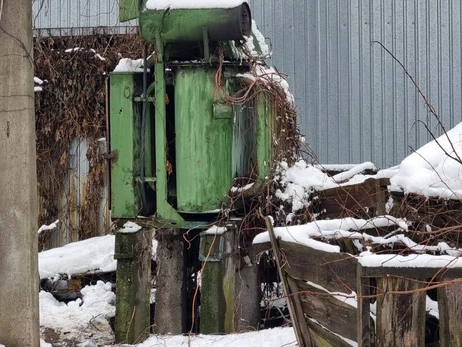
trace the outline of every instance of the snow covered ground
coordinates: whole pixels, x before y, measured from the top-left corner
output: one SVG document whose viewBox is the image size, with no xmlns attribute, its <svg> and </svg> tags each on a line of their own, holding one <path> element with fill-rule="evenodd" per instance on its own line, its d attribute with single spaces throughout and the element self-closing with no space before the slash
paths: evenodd
<svg viewBox="0 0 462 347">
<path fill-rule="evenodd" d="M 113 334 L 109 321 L 115 314 L 115 295 L 111 284 L 100 281 L 96 285 L 88 286 L 82 289 L 82 298 L 67 304 L 58 301 L 49 293 L 42 291 L 40 295 L 40 316 L 43 339 L 51 340 L 64 340 L 72 345 L 84 347 L 101 346 L 111 346 L 113 342 Z M 462 194 L 461 164 L 458 160 L 462 154 L 461 138 L 462 123 L 441 137 L 424 146 L 404 160 L 400 166 L 380 171 L 372 177 L 387 177 L 392 179 L 390 189 L 445 198 L 460 198 Z M 70 244 L 63 247 L 39 253 L 40 278 L 58 278 L 57 274 L 66 274 L 70 276 L 89 271 L 115 271 L 116 263 L 113 257 L 114 247 L 114 236 L 108 235 Z M 280 174 L 276 178 L 282 188 L 277 192 L 277 197 L 292 204 L 294 212 L 308 204 L 308 195 L 315 190 L 337 187 L 341 185 L 360 183 L 373 176 L 358 174 L 365 169 L 375 169 L 374 165 L 369 163 L 353 166 L 347 171 L 331 177 L 322 172 L 319 166 L 308 165 L 305 161 L 300 161 L 290 168 L 286 163 L 280 163 Z M 277 328 L 275 329 L 222 336 L 152 336 L 146 341 L 137 345 L 142 347 L 155 346 L 260 346 L 275 347 L 296 345 L 293 328 Z M 299 226 L 276 228 L 277 236 L 305 243 L 321 243 L 310 238 L 314 236 L 330 238 L 341 236 L 359 237 L 361 230 L 372 224 L 387 225 L 394 224 L 401 234 L 392 236 L 398 241 L 406 244 L 410 241 L 405 235 L 407 228 L 406 221 L 397 219 L 391 216 L 385 216 L 368 221 L 349 218 L 339 220 L 319 221 Z M 439 243 L 433 251 L 448 254 L 440 257 L 440 261 L 453 262 L 459 254 L 445 244 Z M 360 261 L 369 264 L 371 260 L 384 261 L 379 256 L 365 252 L 359 256 Z M 428 266 L 428 255 L 421 255 L 413 257 L 414 266 L 421 264 L 421 257 Z M 269 238 L 265 233 L 256 237 L 256 242 L 265 242 Z M 339 252 L 336 246 L 322 244 L 333 248 L 326 251 Z M 371 241 L 380 243 L 379 239 L 366 235 Z M 422 251 L 417 244 L 411 244 L 418 251 Z M 156 244 L 153 243 L 153 257 L 155 257 Z M 42 347 L 51 346 L 42 340 Z M 394 256 L 394 261 L 401 261 Z M 462 266 L 457 260 L 457 266 Z"/>
<path fill-rule="evenodd" d="M 83 347 L 106 346 L 113 346 L 114 335 L 109 323 L 110 319 L 115 316 L 115 297 L 112 284 L 98 281 L 96 285 L 85 286 L 81 291 L 82 298 L 67 303 L 59 302 L 49 292 L 41 291 L 39 295 L 40 307 L 40 317 L 42 337 L 42 347 L 69 345 Z M 65 274 L 70 277 L 89 271 L 115 271 L 117 261 L 113 259 L 114 247 L 114 235 L 107 235 L 69 244 L 64 246 L 39 253 L 39 270 L 41 278 L 59 278 L 58 274 Z M 278 328 L 264 331 L 230 335 L 168 336 L 152 336 L 144 342 L 137 345 L 142 347 L 159 346 L 191 346 L 195 347 L 208 346 L 263 346 L 268 347 L 295 346 L 295 336 L 292 328 Z M 156 244 L 154 240 L 153 249 L 153 256 L 155 256 Z M 53 344 L 48 344 L 45 339 Z"/>
</svg>

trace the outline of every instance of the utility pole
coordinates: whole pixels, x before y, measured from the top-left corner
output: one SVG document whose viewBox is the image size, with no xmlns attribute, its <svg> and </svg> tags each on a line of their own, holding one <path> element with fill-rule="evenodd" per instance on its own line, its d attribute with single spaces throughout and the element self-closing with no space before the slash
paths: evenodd
<svg viewBox="0 0 462 347">
<path fill-rule="evenodd" d="M 0 0 L 0 343 L 10 347 L 36 347 L 40 346 L 39 333 L 38 273 L 37 214 L 37 191 L 33 73 L 34 69 L 32 35 L 32 0 Z"/>
</svg>

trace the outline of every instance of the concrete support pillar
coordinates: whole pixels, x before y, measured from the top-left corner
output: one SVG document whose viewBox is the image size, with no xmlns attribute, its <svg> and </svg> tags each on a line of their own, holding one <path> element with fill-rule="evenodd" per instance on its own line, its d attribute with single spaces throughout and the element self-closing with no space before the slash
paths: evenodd
<svg viewBox="0 0 462 347">
<path fill-rule="evenodd" d="M 32 2 L 28 0 L 3 0 L 0 10 L 0 197 L 0 317 L 0 343 L 12 347 L 36 347 L 40 345 L 39 334 L 38 274 L 37 257 L 38 250 L 37 231 L 37 191 L 34 100 L 32 26 L 31 10 Z"/>
<path fill-rule="evenodd" d="M 116 343 L 128 343 L 130 344 L 139 343 L 149 336 L 150 330 L 150 296 L 151 284 L 150 280 L 151 274 L 152 234 L 150 230 L 145 229 L 135 226 L 126 224 L 124 228 L 120 230 L 116 233 L 115 252 L 114 256 L 117 261 L 116 306 L 115 329 L 115 337 Z"/>
<path fill-rule="evenodd" d="M 252 250 L 243 251 L 246 247 L 239 247 L 238 240 L 238 232 L 235 227 L 231 227 L 226 231 L 219 230 L 215 234 L 209 230 L 201 233 L 200 259 L 206 263 L 201 278 L 201 299 L 200 322 L 200 332 L 204 334 L 231 333 L 257 329 L 260 319 L 260 297 L 261 293 L 257 268 L 252 259 Z"/>
<path fill-rule="evenodd" d="M 154 332 L 160 334 L 180 334 L 186 331 L 187 328 L 183 326 L 185 322 L 183 285 L 184 261 L 183 257 L 184 247 L 183 235 L 181 229 L 165 229 L 156 231 L 156 238 L 158 242 L 157 251 L 157 271 L 155 316 L 154 323 Z"/>
</svg>

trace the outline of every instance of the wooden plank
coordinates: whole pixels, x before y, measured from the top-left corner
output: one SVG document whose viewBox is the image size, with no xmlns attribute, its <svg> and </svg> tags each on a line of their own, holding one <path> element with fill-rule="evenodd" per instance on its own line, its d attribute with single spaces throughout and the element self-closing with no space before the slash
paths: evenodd
<svg viewBox="0 0 462 347">
<path fill-rule="evenodd" d="M 462 295 L 461 297 L 462 289 L 462 283 L 458 283 L 438 288 L 439 323 L 440 347 L 445 347 L 462 346 Z"/>
<path fill-rule="evenodd" d="M 317 250 L 303 245 L 290 242 L 279 241 L 281 252 L 284 258 L 283 264 L 283 268 L 292 278 L 309 281 L 316 283 L 330 291 L 347 292 L 356 291 L 356 273 L 357 259 L 345 253 L 334 253 Z"/>
<path fill-rule="evenodd" d="M 338 334 L 351 340 L 356 341 L 357 339 L 357 327 L 356 323 L 357 315 L 357 308 L 352 306 L 336 298 L 333 295 L 300 281 L 296 282 L 296 283 L 296 291 L 300 292 L 300 298 L 303 309 L 306 315 L 307 316 L 314 319 L 334 333 Z"/>
<path fill-rule="evenodd" d="M 377 301 L 377 324 L 376 337 L 377 345 L 381 347 L 411 346 L 416 347 L 421 347 L 425 346 L 425 331 L 426 293 L 423 291 L 406 294 L 387 294 L 387 292 L 394 291 L 415 291 L 425 287 L 424 283 L 402 278 L 387 277 L 377 278 L 377 294 L 379 295 Z"/>
<path fill-rule="evenodd" d="M 385 178 L 377 179 L 370 178 L 363 183 L 335 188 L 327 189 L 319 192 L 320 203 L 324 211 L 322 215 L 325 218 L 340 218 L 345 217 L 370 218 L 383 213 L 386 202 L 387 188 L 390 180 Z"/>
<path fill-rule="evenodd" d="M 269 217 L 265 217 L 265 222 L 269 233 L 273 251 L 277 267 L 281 280 L 283 287 L 284 293 L 286 294 L 288 307 L 295 333 L 296 338 L 299 346 L 302 347 L 315 347 L 312 342 L 310 334 L 306 327 L 304 323 L 305 320 L 303 316 L 299 317 L 296 314 L 293 299 L 288 285 L 287 280 L 286 274 L 282 267 L 282 262 L 281 253 L 279 247 L 278 240 L 277 240 Z"/>
<path fill-rule="evenodd" d="M 395 267 L 366 267 L 362 266 L 362 276 L 365 277 L 377 278 L 382 277 L 393 276 L 415 278 L 419 278 L 421 279 L 437 277 L 450 278 L 448 277 L 457 278 L 462 277 L 462 268 L 435 268 Z"/>
<path fill-rule="evenodd" d="M 362 267 L 358 262 L 357 269 L 357 337 L 358 347 L 369 347 L 374 345 L 373 341 L 371 341 L 371 329 L 370 304 L 370 300 L 368 297 L 371 292 L 370 283 L 370 279 L 362 277 Z"/>
<path fill-rule="evenodd" d="M 305 313 L 301 303 L 301 299 L 298 293 L 298 287 L 296 281 L 289 276 L 286 276 L 288 287 L 291 294 L 290 299 L 292 300 L 293 306 L 297 320 L 292 320 L 295 329 L 295 324 L 299 325 L 299 330 L 304 341 L 305 345 L 311 346 L 312 342 L 312 332 L 309 331 L 308 327 L 305 323 Z M 317 346 L 317 344 L 314 345 Z"/>
</svg>

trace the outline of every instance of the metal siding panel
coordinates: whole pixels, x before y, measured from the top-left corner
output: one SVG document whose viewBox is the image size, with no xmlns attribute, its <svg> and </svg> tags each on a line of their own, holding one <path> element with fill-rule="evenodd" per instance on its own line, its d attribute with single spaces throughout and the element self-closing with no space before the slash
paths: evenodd
<svg viewBox="0 0 462 347">
<path fill-rule="evenodd" d="M 339 124 L 339 160 L 344 161 L 351 162 L 352 158 L 352 149 L 353 149 L 349 130 L 352 126 L 350 118 L 350 100 L 351 98 L 349 80 L 350 80 L 350 45 L 349 10 L 350 2 L 338 1 L 337 4 L 338 16 L 339 20 L 337 28 L 338 32 L 338 47 L 337 62 L 339 73 L 339 97 L 338 102 Z"/>
<path fill-rule="evenodd" d="M 318 110 L 315 115 L 317 119 L 317 130 L 318 134 L 317 149 L 323 149 L 322 152 L 318 150 L 316 152 L 321 158 L 325 157 L 328 162 L 329 160 L 329 132 L 330 128 L 329 109 L 329 104 L 330 100 L 329 95 L 329 78 L 331 75 L 329 72 L 329 59 L 328 44 L 329 40 L 328 35 L 328 7 L 326 1 L 319 0 L 317 8 L 318 22 L 318 92 L 317 94 L 319 99 Z M 336 142 L 336 139 L 331 140 Z"/>
<path fill-rule="evenodd" d="M 393 151 L 393 157 L 391 158 L 390 165 L 393 165 L 396 157 L 399 156 L 399 152 L 404 152 L 406 148 L 406 126 L 405 122 L 406 102 L 406 98 L 405 94 L 406 88 L 406 77 L 404 71 L 400 68 L 398 64 L 394 63 L 394 80 L 395 86 L 393 86 L 394 96 L 394 129 L 396 141 L 392 141 L 394 146 Z M 406 47 L 406 21 L 405 2 L 395 1 L 394 14 L 395 19 L 394 24 L 395 36 L 395 48 L 394 48 L 399 59 L 407 66 Z"/>
<path fill-rule="evenodd" d="M 294 95 L 294 97 L 297 97 L 297 92 L 294 88 L 295 66 L 295 51 L 294 28 L 294 5 L 293 0 L 285 0 L 283 8 L 284 13 L 283 16 L 283 56 L 282 63 L 283 61 L 283 71 L 291 87 L 291 91 Z"/>
<path fill-rule="evenodd" d="M 319 25 L 318 8 L 318 2 L 314 1 L 310 1 L 306 7 L 305 11 L 307 19 L 307 59 L 306 68 L 307 74 L 305 82 L 306 92 L 307 97 L 305 102 L 300 108 L 305 119 L 306 128 L 301 130 L 306 136 L 306 141 L 312 148 L 316 155 L 319 153 L 318 148 L 318 131 L 319 127 L 318 122 L 318 116 L 320 113 L 319 95 L 320 91 L 319 80 L 320 75 L 319 62 L 319 41 L 317 29 Z M 326 117 L 323 113 L 320 117 Z"/>
<path fill-rule="evenodd" d="M 339 71 L 337 63 L 339 54 L 338 49 L 339 42 L 338 39 L 338 14 L 337 1 L 329 1 L 327 4 L 326 14 L 327 38 L 327 62 L 328 66 L 327 71 L 327 91 L 328 99 L 327 108 L 328 116 L 327 147 L 325 147 L 327 151 L 327 159 L 331 162 L 339 162 L 339 118 L 340 116 L 338 112 L 339 92 Z"/>
<path fill-rule="evenodd" d="M 306 82 L 307 78 L 308 53 L 309 49 L 307 33 L 309 22 L 304 10 L 302 12 L 297 6 L 293 6 L 294 24 L 294 70 L 292 80 L 292 91 L 294 92 L 295 100 L 300 117 L 299 123 L 302 135 L 305 135 L 305 132 L 308 127 L 306 114 L 306 110 L 300 107 L 305 105 L 307 98 Z"/>
<path fill-rule="evenodd" d="M 360 2 L 359 0 L 352 0 L 348 9 L 349 21 L 348 25 L 349 35 L 348 42 L 350 59 L 348 68 L 349 72 L 348 80 L 349 84 L 349 108 L 350 128 L 349 126 L 350 143 L 345 146 L 350 149 L 350 162 L 359 162 L 363 161 L 361 141 L 362 132 L 362 124 L 361 111 L 362 97 L 361 93 L 362 89 L 362 72 L 361 68 L 362 64 L 361 43 L 361 25 L 362 20 Z"/>
<path fill-rule="evenodd" d="M 361 111 L 362 126 L 360 130 L 362 133 L 361 139 L 362 147 L 362 161 L 368 160 L 373 157 L 373 150 L 372 145 L 374 137 L 373 130 L 373 84 L 372 73 L 373 69 L 372 52 L 372 43 L 373 24 L 371 16 L 372 5 L 369 0 L 360 0 L 361 20 L 361 41 L 360 39 L 361 48 L 360 55 L 361 53 L 360 70 L 362 74 L 360 84 L 362 86 L 361 95 Z"/>
<path fill-rule="evenodd" d="M 450 57 L 450 73 L 452 78 L 451 83 L 452 108 L 450 113 L 451 117 L 451 121 L 450 126 L 452 127 L 462 121 L 462 114 L 460 110 L 462 110 L 462 77 L 461 75 L 462 71 L 461 62 L 462 64 L 461 47 L 462 49 L 461 40 L 462 39 L 461 32 L 461 19 L 462 7 L 460 2 L 452 0 L 451 5 L 452 9 L 450 10 L 452 27 L 450 28 L 452 51 Z"/>
<path fill-rule="evenodd" d="M 137 27 L 137 20 L 121 23 L 118 20 L 119 9 L 117 0 L 101 0 L 97 1 L 87 0 L 79 0 L 75 1 L 69 0 L 34 0 L 32 5 L 33 7 L 33 24 L 35 29 L 52 29 L 52 33 L 65 34 L 71 34 L 90 33 L 93 28 L 102 27 L 111 27 L 115 33 L 126 32 L 126 27 Z"/>
</svg>

